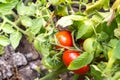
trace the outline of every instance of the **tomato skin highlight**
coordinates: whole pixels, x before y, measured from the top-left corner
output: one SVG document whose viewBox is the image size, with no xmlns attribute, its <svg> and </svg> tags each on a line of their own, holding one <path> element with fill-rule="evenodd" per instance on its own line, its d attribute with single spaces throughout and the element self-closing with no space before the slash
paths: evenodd
<svg viewBox="0 0 120 80">
<path fill-rule="evenodd" d="M 56 37 L 59 43 L 64 46 L 71 47 L 73 46 L 72 37 L 71 32 L 67 31 L 68 30 L 64 30 L 59 32 L 56 34 Z"/>
<path fill-rule="evenodd" d="M 80 56 L 80 53 L 78 51 L 74 50 L 66 50 L 63 54 L 62 58 L 65 65 L 68 67 L 71 62 L 79 56 Z M 76 70 L 72 70 L 74 73 L 82 75 L 86 74 L 89 70 L 89 65 L 85 65 L 87 66 L 83 66 L 82 68 Z"/>
</svg>

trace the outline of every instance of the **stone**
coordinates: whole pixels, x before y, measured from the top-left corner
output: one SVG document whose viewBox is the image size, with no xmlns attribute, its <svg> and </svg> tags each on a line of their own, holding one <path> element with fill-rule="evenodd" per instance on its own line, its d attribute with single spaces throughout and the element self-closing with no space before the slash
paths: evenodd
<svg viewBox="0 0 120 80">
<path fill-rule="evenodd" d="M 18 66 L 16 67 L 22 66 L 27 64 L 27 61 L 25 57 L 22 53 L 18 52 L 13 54 L 12 55 L 11 57 L 12 59 L 14 67 Z"/>
</svg>

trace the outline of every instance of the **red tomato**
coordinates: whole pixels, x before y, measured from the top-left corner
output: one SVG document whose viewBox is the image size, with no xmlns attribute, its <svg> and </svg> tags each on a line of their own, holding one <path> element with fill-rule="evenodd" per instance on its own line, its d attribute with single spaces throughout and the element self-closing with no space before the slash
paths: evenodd
<svg viewBox="0 0 120 80">
<path fill-rule="evenodd" d="M 56 37 L 59 43 L 64 46 L 72 47 L 73 45 L 72 39 L 71 32 L 67 31 L 68 30 L 64 30 L 59 32 L 56 34 Z"/>
<path fill-rule="evenodd" d="M 77 70 L 73 70 L 74 73 L 83 75 L 87 73 L 89 70 L 89 65 L 87 65 Z"/>
<path fill-rule="evenodd" d="M 72 50 L 66 50 L 63 54 L 62 58 L 65 65 L 68 66 L 69 66 L 70 63 L 79 56 L 80 56 L 80 53 L 78 51 Z M 73 70 L 73 72 L 79 74 L 83 75 L 87 73 L 89 69 L 89 66 L 88 65 L 81 68 L 76 70 Z"/>
<path fill-rule="evenodd" d="M 66 66 L 69 66 L 70 63 L 79 56 L 80 56 L 80 53 L 78 51 L 72 50 L 66 50 L 63 54 L 62 59 L 63 57 L 63 61 Z"/>
</svg>

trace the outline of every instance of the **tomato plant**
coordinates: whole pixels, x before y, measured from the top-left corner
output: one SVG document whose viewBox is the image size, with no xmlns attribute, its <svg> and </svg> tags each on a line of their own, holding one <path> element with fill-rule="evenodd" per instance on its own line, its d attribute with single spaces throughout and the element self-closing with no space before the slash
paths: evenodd
<svg viewBox="0 0 120 80">
<path fill-rule="evenodd" d="M 66 50 L 63 54 L 62 58 L 65 65 L 68 66 L 69 66 L 69 64 L 79 56 L 80 56 L 80 53 L 78 51 L 72 50 Z M 87 73 L 89 70 L 89 66 L 87 65 L 85 66 L 82 67 L 82 68 L 75 70 L 73 70 L 74 73 L 83 75 Z"/>
<path fill-rule="evenodd" d="M 68 70 L 72 71 L 76 73 L 81 73 L 85 74 L 90 69 L 89 73 L 85 76 L 84 77 L 89 80 L 94 78 L 96 80 L 108 80 L 108 79 L 112 80 L 119 79 L 120 71 L 119 67 L 120 67 L 120 32 L 120 0 L 91 0 L 78 0 L 0 0 L 0 55 L 2 56 L 4 52 L 4 48 L 9 45 L 10 45 L 16 50 L 19 45 L 21 40 L 23 36 L 26 36 L 27 40 L 32 44 L 33 44 L 35 49 L 42 55 L 41 60 L 42 58 L 42 63 L 48 71 L 49 74 L 40 79 L 40 80 L 53 79 L 60 74 L 64 72 L 68 72 Z M 56 45 L 62 49 L 57 50 L 54 48 L 55 44 Z M 63 52 L 65 51 L 61 48 L 67 48 L 67 51 Z M 85 41 L 78 43 L 80 42 L 78 41 L 83 39 Z M 63 61 L 67 68 L 66 70 L 66 68 L 63 64 Z M 78 80 L 76 79 L 78 78 L 74 79 L 72 80 Z M 83 50 L 82 48 L 78 47 L 83 47 Z"/>
</svg>

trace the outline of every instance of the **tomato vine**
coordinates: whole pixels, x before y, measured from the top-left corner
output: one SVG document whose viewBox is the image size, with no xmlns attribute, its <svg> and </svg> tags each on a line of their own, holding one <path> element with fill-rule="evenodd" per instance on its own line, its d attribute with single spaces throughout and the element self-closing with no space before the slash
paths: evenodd
<svg viewBox="0 0 120 80">
<path fill-rule="evenodd" d="M 116 1 L 108 0 L 91 0 L 93 1 L 85 0 L 34 0 L 36 1 L 28 0 L 23 0 L 25 1 L 19 0 L 1 0 L 0 3 L 0 54 L 1 56 L 4 52 L 4 47 L 10 45 L 15 49 L 19 46 L 20 41 L 22 38 L 22 36 L 26 36 L 29 42 L 34 45 L 34 47 L 42 56 L 42 62 L 45 67 L 49 70 L 53 71 L 52 73 L 47 75 L 39 80 L 45 80 L 48 78 L 54 78 L 58 75 L 64 72 L 68 72 L 73 70 L 75 69 L 79 69 L 86 65 L 90 65 L 90 70 L 85 74 L 83 75 L 87 76 L 86 79 L 90 80 L 90 78 L 94 78 L 96 80 L 111 79 L 109 80 L 115 79 L 119 79 L 120 72 L 119 68 L 120 64 L 119 65 L 120 59 L 120 39 L 120 27 L 119 29 L 120 23 L 120 0 L 114 0 Z M 69 66 L 67 66 L 67 70 L 63 62 L 62 57 L 64 55 L 64 51 L 66 51 L 67 50 L 76 50 L 80 52 L 82 56 L 80 56 L 71 62 Z M 70 36 L 68 34 L 67 38 L 63 37 L 67 34 L 62 35 L 62 41 L 67 40 L 67 44 L 68 43 L 70 42 L 70 46 L 65 45 L 61 43 L 56 35 L 58 33 L 65 30 L 70 32 Z M 79 76 L 75 74 L 75 80 Z M 80 40 L 85 40 L 81 43 L 79 43 Z M 56 46 L 58 46 L 61 48 L 56 49 Z M 70 37 L 69 40 L 66 39 Z M 83 47 L 82 49 L 80 48 Z M 63 68 L 62 70 L 60 69 Z"/>
</svg>

